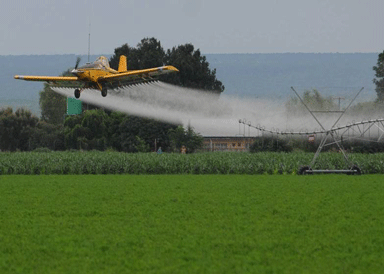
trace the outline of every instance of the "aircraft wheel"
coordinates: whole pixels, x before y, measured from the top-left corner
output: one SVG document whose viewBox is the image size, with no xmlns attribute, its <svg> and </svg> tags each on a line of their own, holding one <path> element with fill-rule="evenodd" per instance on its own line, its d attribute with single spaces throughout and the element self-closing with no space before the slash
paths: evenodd
<svg viewBox="0 0 384 274">
<path fill-rule="evenodd" d="M 101 92 L 101 95 L 104 97 L 108 96 L 107 95 L 107 89 L 105 88 L 103 88 Z"/>
<path fill-rule="evenodd" d="M 75 89 L 74 94 L 75 98 L 78 98 L 76 99 L 80 98 L 80 89 Z"/>
</svg>

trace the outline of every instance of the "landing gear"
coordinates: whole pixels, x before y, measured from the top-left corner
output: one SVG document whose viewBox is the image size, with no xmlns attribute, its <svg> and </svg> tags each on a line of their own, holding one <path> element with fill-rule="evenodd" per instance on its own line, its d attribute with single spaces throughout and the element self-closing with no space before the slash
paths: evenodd
<svg viewBox="0 0 384 274">
<path fill-rule="evenodd" d="M 76 99 L 80 98 L 80 89 L 75 89 L 74 94 L 75 98 L 78 98 Z"/>
<path fill-rule="evenodd" d="M 80 97 L 80 95 L 83 89 L 76 88 L 74 92 L 74 94 L 75 98 L 79 99 Z M 104 97 L 106 97 L 108 92 L 106 87 L 103 87 L 101 91 L 101 95 Z"/>
<path fill-rule="evenodd" d="M 107 95 L 107 88 L 103 87 L 101 91 L 101 95 L 104 97 L 108 96 Z"/>
</svg>

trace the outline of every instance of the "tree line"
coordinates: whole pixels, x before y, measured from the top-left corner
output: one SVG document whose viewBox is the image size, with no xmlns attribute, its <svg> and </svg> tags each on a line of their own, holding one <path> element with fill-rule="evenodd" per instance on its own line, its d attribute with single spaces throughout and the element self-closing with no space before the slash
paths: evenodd
<svg viewBox="0 0 384 274">
<path fill-rule="evenodd" d="M 0 147 L 1 151 L 20 151 L 47 150 L 111 150 L 127 152 L 147 152 L 154 151 L 161 146 L 163 151 L 179 151 L 182 145 L 187 146 L 188 152 L 192 152 L 202 145 L 203 139 L 200 135 L 194 132 L 192 128 L 184 129 L 182 126 L 174 125 L 150 119 L 133 116 L 118 112 L 107 112 L 101 109 L 90 110 L 78 115 L 67 116 L 62 124 L 52 124 L 36 117 L 30 111 L 22 109 L 13 112 L 12 108 L 8 108 L 0 111 Z"/>
</svg>

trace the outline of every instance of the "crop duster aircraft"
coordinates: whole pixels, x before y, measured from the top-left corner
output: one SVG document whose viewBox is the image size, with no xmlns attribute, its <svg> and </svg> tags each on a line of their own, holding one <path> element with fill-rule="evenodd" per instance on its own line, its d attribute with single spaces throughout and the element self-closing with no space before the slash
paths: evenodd
<svg viewBox="0 0 384 274">
<path fill-rule="evenodd" d="M 103 56 L 98 57 L 95 62 L 86 64 L 82 66 L 78 67 L 80 59 L 76 62 L 76 67 L 70 72 L 76 76 L 71 77 L 61 76 L 33 76 L 15 75 L 14 78 L 29 81 L 44 81 L 52 84 L 56 84 L 61 81 L 73 81 L 79 83 L 83 83 L 82 87 L 76 88 L 74 94 L 76 98 L 80 98 L 80 94 L 84 89 L 91 88 L 100 90 L 103 97 L 107 96 L 107 91 L 109 87 L 113 88 L 114 87 L 138 82 L 147 82 L 153 80 L 155 76 L 174 72 L 178 72 L 178 69 L 173 66 L 166 66 L 137 70 L 127 70 L 127 57 L 121 54 L 119 61 L 119 66 L 117 71 L 109 67 L 109 63 L 107 58 Z"/>
</svg>

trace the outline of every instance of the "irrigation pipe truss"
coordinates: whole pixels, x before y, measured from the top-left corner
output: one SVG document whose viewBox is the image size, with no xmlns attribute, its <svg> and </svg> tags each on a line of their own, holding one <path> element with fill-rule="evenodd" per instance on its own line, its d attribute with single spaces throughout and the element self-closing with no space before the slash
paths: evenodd
<svg viewBox="0 0 384 274">
<path fill-rule="evenodd" d="M 353 99 L 345 110 L 339 111 L 341 114 L 330 129 L 325 129 L 324 127 L 317 118 L 313 111 L 308 107 L 295 89 L 292 86 L 291 88 L 301 102 L 323 130 L 315 131 L 304 131 L 296 132 L 292 131 L 290 132 L 286 131 L 284 132 L 277 130 L 269 130 L 264 127 L 258 126 L 252 126 L 250 122 L 247 126 L 266 132 L 283 135 L 309 135 L 324 134 L 310 165 L 301 167 L 299 170 L 298 174 L 328 173 L 334 173 L 361 174 L 361 169 L 350 161 L 345 150 L 342 145 L 343 137 L 337 136 L 337 131 L 345 129 L 343 133 L 349 132 L 350 127 L 355 132 L 354 126 L 358 129 L 361 138 L 374 124 L 381 131 L 378 141 L 384 136 L 384 119 L 380 118 L 358 122 L 354 122 L 343 126 L 336 126 L 339 121 L 355 100 L 365 87 L 363 87 L 359 90 Z M 312 169 L 322 149 L 327 145 L 327 141 L 330 136 L 334 142 L 330 144 L 336 144 L 340 152 L 342 153 L 346 163 L 350 167 L 346 170 L 312 170 Z M 239 123 L 247 124 L 245 120 L 239 120 Z M 368 128 L 364 129 L 365 124 L 368 124 Z M 361 130 L 360 125 L 363 129 Z"/>
<path fill-rule="evenodd" d="M 267 129 L 263 126 L 258 125 L 254 126 L 242 120 L 238 120 L 240 121 L 238 122 L 249 126 L 250 127 L 266 132 L 274 134 L 287 135 L 310 135 L 321 134 L 338 131 L 343 129 L 347 129 L 352 127 L 361 125 L 368 124 L 380 123 L 384 129 L 384 118 L 379 118 L 377 119 L 369 120 L 358 122 L 356 122 L 342 126 L 334 127 L 330 129 L 326 130 L 310 131 L 280 131 L 277 129 Z"/>
</svg>

